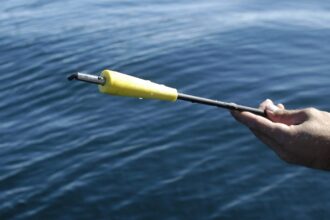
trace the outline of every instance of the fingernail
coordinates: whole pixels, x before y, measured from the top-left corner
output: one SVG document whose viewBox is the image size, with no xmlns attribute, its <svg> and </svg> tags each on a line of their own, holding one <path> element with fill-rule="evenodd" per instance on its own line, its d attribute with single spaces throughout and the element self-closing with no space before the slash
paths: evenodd
<svg viewBox="0 0 330 220">
<path fill-rule="evenodd" d="M 266 106 L 266 110 L 268 110 L 272 112 L 274 112 L 278 110 L 279 110 L 279 106 L 278 108 L 277 106 L 273 104 L 269 104 Z"/>
</svg>

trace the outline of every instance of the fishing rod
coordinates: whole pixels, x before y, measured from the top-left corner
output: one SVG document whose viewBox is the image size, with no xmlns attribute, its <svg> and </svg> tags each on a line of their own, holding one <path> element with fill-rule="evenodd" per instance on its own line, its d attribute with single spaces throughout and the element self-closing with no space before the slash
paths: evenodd
<svg viewBox="0 0 330 220">
<path fill-rule="evenodd" d="M 120 96 L 124 96 L 140 98 L 151 99 L 155 99 L 174 102 L 178 100 L 189 101 L 189 102 L 203 104 L 227 109 L 231 110 L 244 111 L 250 112 L 258 115 L 266 117 L 266 113 L 262 110 L 232 103 L 224 102 L 216 100 L 180 93 L 177 90 L 177 89 L 154 83 L 153 82 L 110 70 L 104 70 L 101 74 L 101 76 L 97 76 L 78 72 L 69 76 L 67 80 L 78 80 L 90 83 L 97 84 L 100 92 L 111 95 Z"/>
</svg>

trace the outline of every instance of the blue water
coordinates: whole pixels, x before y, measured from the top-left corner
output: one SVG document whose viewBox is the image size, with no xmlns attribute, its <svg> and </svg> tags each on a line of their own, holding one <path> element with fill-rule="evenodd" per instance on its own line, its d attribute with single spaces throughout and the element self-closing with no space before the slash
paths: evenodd
<svg viewBox="0 0 330 220">
<path fill-rule="evenodd" d="M 270 98 L 291 108 L 302 108 L 312 106 L 329 111 L 330 81 L 330 1 L 268 1 L 256 0 L 220 1 L 166 0 L 121 1 L 7 0 L 0 3 L 0 83 L 0 219 L 300 219 L 327 219 L 330 213 L 330 173 L 285 164 L 267 147 L 257 140 L 247 129 L 235 122 L 226 110 L 183 102 L 171 103 L 158 101 L 113 97 L 99 94 L 96 86 L 65 80 L 69 74 L 78 71 L 96 74 L 105 69 L 109 68 L 177 88 L 182 92 L 256 107 L 263 99 Z"/>
</svg>

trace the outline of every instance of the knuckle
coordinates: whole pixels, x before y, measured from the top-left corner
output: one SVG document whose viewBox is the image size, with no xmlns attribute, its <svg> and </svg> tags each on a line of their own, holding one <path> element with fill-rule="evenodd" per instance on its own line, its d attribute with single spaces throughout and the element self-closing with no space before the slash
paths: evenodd
<svg viewBox="0 0 330 220">
<path fill-rule="evenodd" d="M 269 101 L 267 98 L 266 100 L 261 103 L 260 102 L 259 109 L 265 109 L 267 104 Z"/>
<path fill-rule="evenodd" d="M 316 113 L 317 111 L 317 109 L 313 107 L 310 107 L 305 109 L 305 113 L 308 115 L 312 115 Z"/>
</svg>

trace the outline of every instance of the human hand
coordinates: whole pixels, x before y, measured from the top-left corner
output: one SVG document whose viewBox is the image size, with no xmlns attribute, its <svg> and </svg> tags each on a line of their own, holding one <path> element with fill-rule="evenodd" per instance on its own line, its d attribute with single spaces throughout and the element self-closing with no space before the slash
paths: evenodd
<svg viewBox="0 0 330 220">
<path fill-rule="evenodd" d="M 261 109 L 266 111 L 267 118 L 262 117 L 248 112 L 231 111 L 236 120 L 247 126 L 255 135 L 258 138 L 267 145 L 281 158 L 286 162 L 305 166 L 313 168 L 330 170 L 330 113 L 318 110 L 314 108 L 310 108 L 299 110 L 286 110 L 282 104 L 275 106 L 271 100 L 267 100 L 260 104 L 260 109 Z"/>
</svg>

